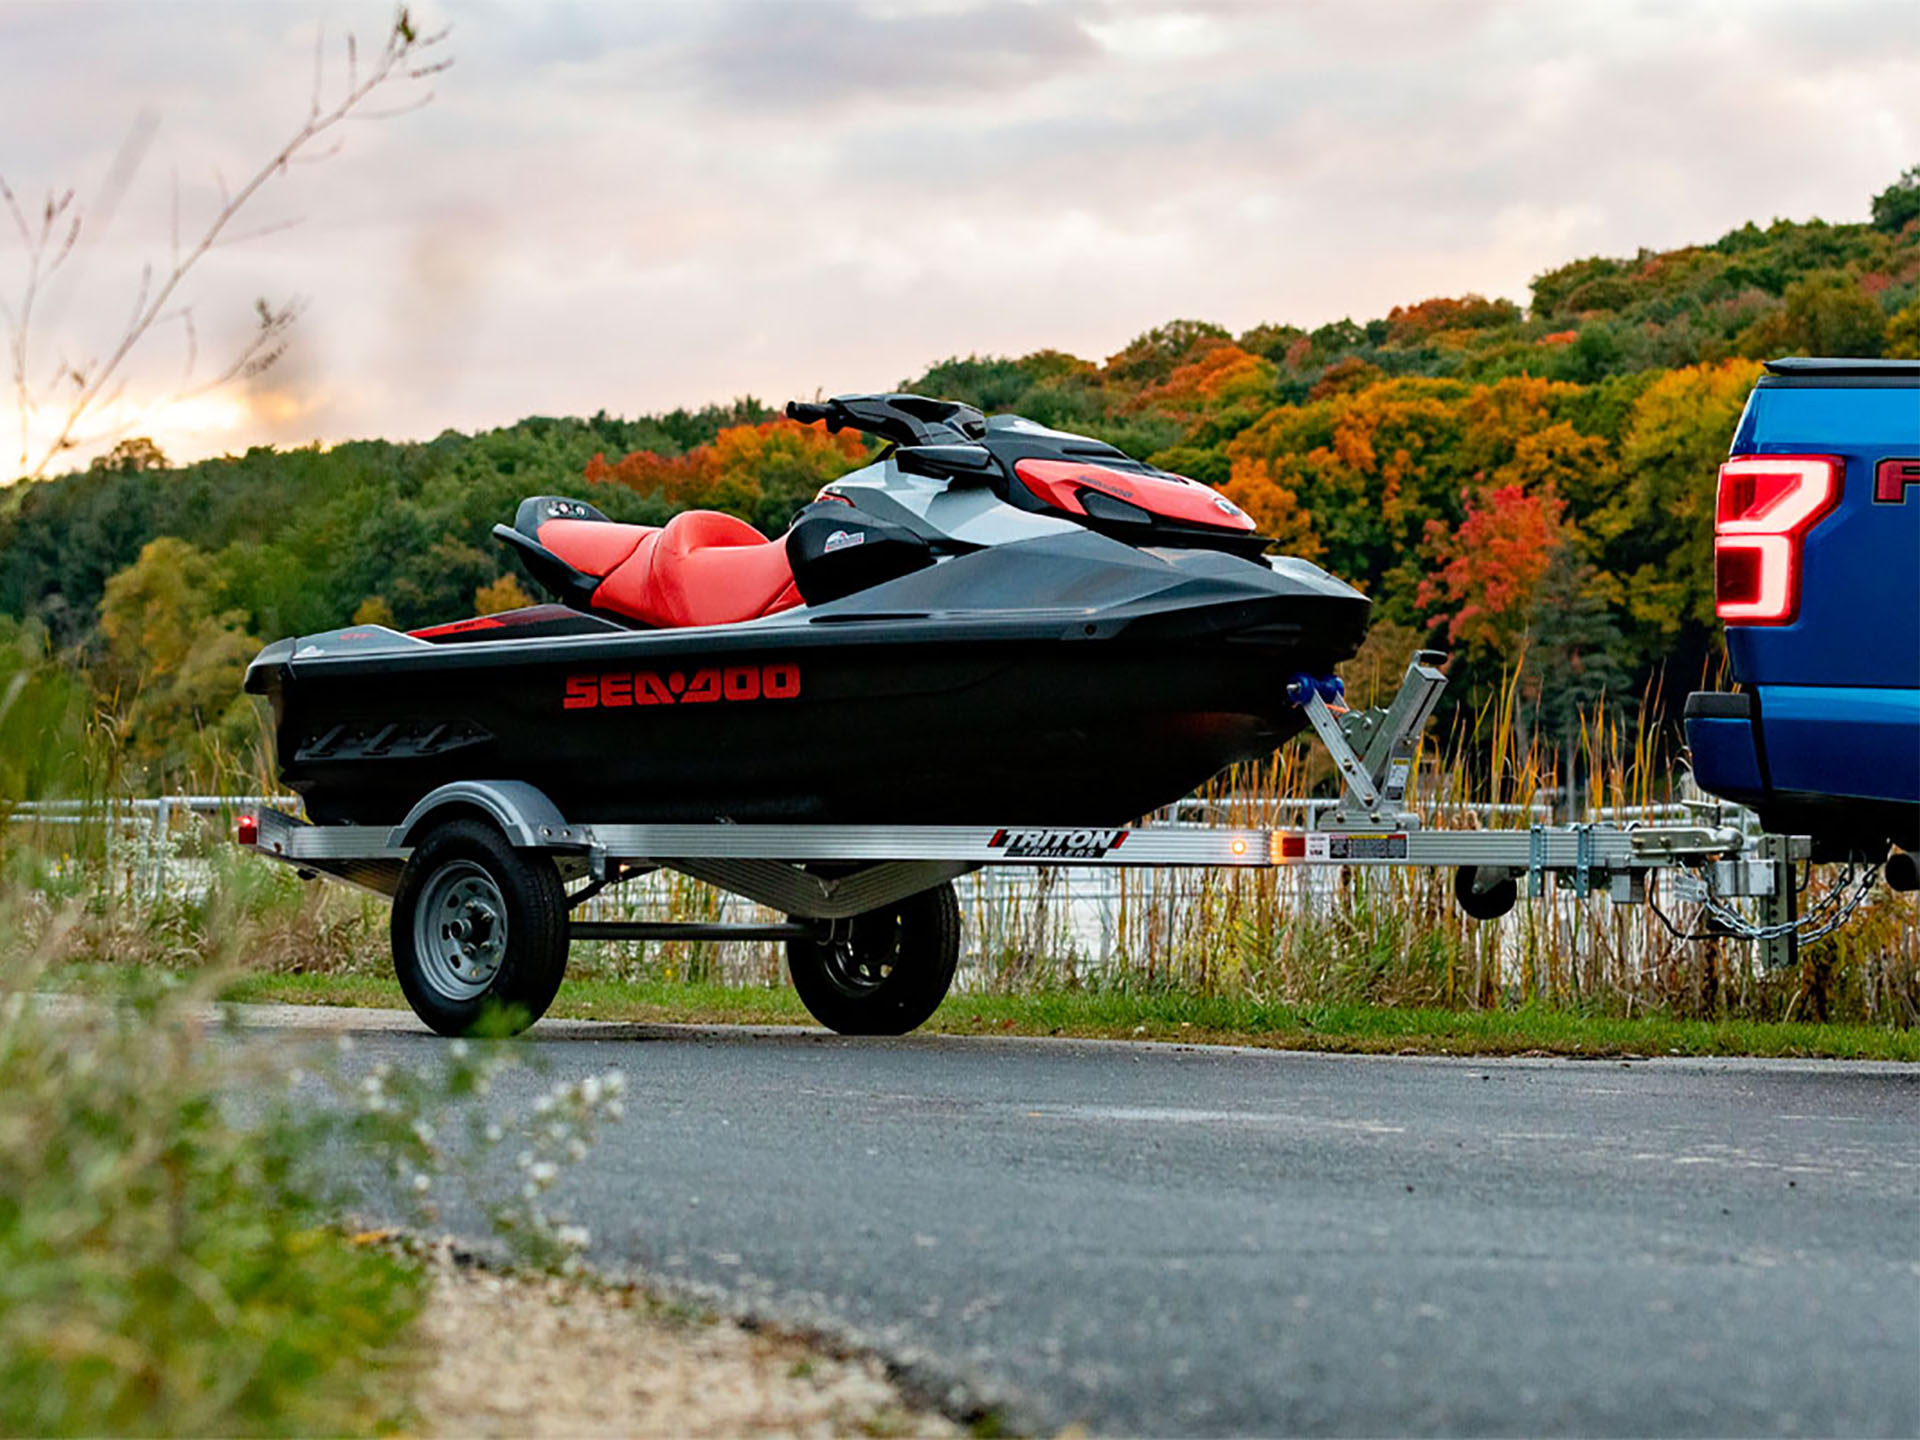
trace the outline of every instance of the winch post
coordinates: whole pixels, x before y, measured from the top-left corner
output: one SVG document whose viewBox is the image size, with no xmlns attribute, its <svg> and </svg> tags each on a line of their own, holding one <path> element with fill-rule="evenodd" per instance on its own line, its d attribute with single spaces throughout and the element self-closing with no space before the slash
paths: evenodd
<svg viewBox="0 0 1920 1440">
<path fill-rule="evenodd" d="M 1411 803 L 1415 762 L 1420 738 L 1447 684 L 1447 676 L 1438 668 L 1447 658 L 1442 651 L 1417 651 L 1410 661 L 1397 694 L 1362 755 L 1362 763 L 1380 791 L 1383 802 L 1396 808 Z"/>
<path fill-rule="evenodd" d="M 1418 818 L 1408 810 L 1414 786 L 1414 769 L 1420 737 L 1446 685 L 1446 676 L 1437 667 L 1446 657 L 1438 651 L 1419 651 L 1413 656 L 1392 704 L 1387 709 L 1337 715 L 1327 701 L 1344 696 L 1340 680 L 1298 676 L 1289 685 L 1289 696 L 1300 706 L 1341 774 L 1343 791 L 1338 805 L 1319 820 L 1316 828 L 1386 824 L 1402 829 L 1417 828 Z M 1364 751 L 1357 754 L 1348 736 L 1361 736 Z"/>
</svg>

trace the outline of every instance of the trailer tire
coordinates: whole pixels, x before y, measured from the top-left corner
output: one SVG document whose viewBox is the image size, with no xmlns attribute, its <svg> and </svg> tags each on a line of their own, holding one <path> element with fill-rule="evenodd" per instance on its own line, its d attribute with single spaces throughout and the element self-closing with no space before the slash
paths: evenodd
<svg viewBox="0 0 1920 1440">
<path fill-rule="evenodd" d="M 1454 879 L 1454 892 L 1456 900 L 1463 912 L 1475 920 L 1486 921 L 1497 919 L 1509 913 L 1516 906 L 1518 895 L 1517 884 L 1510 875 L 1488 886 L 1479 885 L 1477 874 L 1478 867 L 1463 866 L 1456 869 Z"/>
<path fill-rule="evenodd" d="M 551 1005 L 564 973 L 569 945 L 567 897 L 550 856 L 516 850 L 493 824 L 477 818 L 457 818 L 429 829 L 405 865 L 393 905 L 390 932 L 396 975 L 411 1008 L 427 1026 L 441 1035 L 514 1034 L 534 1024 Z"/>
<path fill-rule="evenodd" d="M 950 988 L 960 953 L 960 916 L 953 885 L 946 884 L 846 920 L 836 921 L 825 938 L 787 941 L 788 969 L 795 989 L 809 1013 L 829 1029 L 848 1035 L 903 1035 L 919 1027 L 934 1014 Z"/>
</svg>

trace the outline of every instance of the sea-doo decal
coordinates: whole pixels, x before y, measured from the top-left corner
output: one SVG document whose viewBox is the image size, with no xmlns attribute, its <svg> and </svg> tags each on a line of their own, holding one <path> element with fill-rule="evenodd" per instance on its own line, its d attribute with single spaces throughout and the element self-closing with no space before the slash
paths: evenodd
<svg viewBox="0 0 1920 1440">
<path fill-rule="evenodd" d="M 1009 858 L 1036 857 L 1067 859 L 1099 858 L 1121 847 L 1130 831 L 1123 829 L 999 829 L 990 840 L 989 847 L 1004 850 Z"/>
<path fill-rule="evenodd" d="M 562 703 L 567 710 L 791 699 L 799 696 L 801 683 L 799 667 L 789 662 L 760 666 L 710 667 L 689 671 L 649 671 L 578 674 L 567 677 Z"/>
<path fill-rule="evenodd" d="M 835 530 L 826 538 L 823 548 L 827 554 L 863 544 L 866 539 L 866 533 L 862 531 Z"/>
</svg>

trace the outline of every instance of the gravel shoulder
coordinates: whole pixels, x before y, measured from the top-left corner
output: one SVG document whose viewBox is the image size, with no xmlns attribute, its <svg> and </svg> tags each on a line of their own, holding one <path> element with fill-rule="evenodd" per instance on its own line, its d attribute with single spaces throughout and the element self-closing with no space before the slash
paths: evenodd
<svg viewBox="0 0 1920 1440">
<path fill-rule="evenodd" d="M 957 1436 L 964 1431 L 904 1396 L 874 1356 L 832 1356 L 799 1338 L 749 1328 L 661 1303 L 637 1287 L 498 1272 L 456 1260 L 444 1247 L 430 1257 L 431 1290 L 420 1326 L 429 1350 L 416 1402 L 427 1433 L 450 1437 L 723 1436 Z"/>
</svg>

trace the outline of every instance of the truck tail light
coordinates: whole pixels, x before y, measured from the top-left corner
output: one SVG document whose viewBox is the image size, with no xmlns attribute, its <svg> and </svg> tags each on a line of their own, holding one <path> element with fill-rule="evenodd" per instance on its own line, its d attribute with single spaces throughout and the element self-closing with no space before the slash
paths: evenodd
<svg viewBox="0 0 1920 1440">
<path fill-rule="evenodd" d="M 1716 614 L 1724 622 L 1744 624 L 1786 624 L 1797 616 L 1804 537 L 1837 503 L 1842 491 L 1844 461 L 1830 456 L 1768 456 L 1735 456 L 1720 467 L 1715 521 L 1715 570 Z"/>
</svg>

